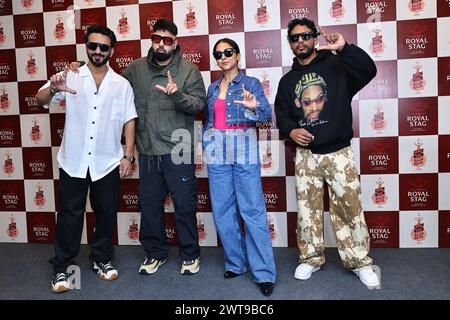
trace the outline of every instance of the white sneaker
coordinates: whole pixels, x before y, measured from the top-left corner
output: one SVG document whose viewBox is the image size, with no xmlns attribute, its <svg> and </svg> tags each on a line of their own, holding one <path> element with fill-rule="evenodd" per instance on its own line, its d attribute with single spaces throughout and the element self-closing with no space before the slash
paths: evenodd
<svg viewBox="0 0 450 320">
<path fill-rule="evenodd" d="M 373 287 L 377 287 L 381 284 L 380 283 L 378 276 L 374 271 L 371 266 L 367 266 L 369 267 L 364 267 L 359 269 L 353 270 L 352 270 L 359 278 L 362 283 L 368 287 L 373 288 Z"/>
<path fill-rule="evenodd" d="M 312 274 L 320 269 L 320 267 L 314 267 L 306 263 L 302 263 L 296 268 L 294 277 L 297 279 L 302 280 L 306 280 L 310 278 Z"/>
<path fill-rule="evenodd" d="M 196 259 L 189 261 L 183 261 L 182 263 L 181 270 L 181 274 L 186 275 L 191 275 L 195 274 L 199 272 L 200 262 L 200 260 L 198 256 Z"/>
</svg>

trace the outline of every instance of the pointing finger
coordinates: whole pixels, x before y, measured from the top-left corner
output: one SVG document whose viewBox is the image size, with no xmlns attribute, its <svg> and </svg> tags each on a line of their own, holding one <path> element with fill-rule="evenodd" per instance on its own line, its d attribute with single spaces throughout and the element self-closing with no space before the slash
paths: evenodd
<svg viewBox="0 0 450 320">
<path fill-rule="evenodd" d="M 327 36 L 326 32 L 324 30 L 321 26 L 318 26 L 319 31 L 322 36 L 325 37 Z"/>
<path fill-rule="evenodd" d="M 171 85 L 173 82 L 173 80 L 170 70 L 167 72 L 168 80 L 168 81 Z"/>
<path fill-rule="evenodd" d="M 245 86 L 243 82 L 242 85 L 243 94 L 246 94 L 248 92 L 245 88 Z"/>
</svg>

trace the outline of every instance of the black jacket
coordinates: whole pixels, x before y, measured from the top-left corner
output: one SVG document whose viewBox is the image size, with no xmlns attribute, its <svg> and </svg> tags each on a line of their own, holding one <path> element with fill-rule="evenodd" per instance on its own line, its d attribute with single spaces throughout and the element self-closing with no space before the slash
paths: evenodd
<svg viewBox="0 0 450 320">
<path fill-rule="evenodd" d="M 300 65 L 295 57 L 291 70 L 280 79 L 275 102 L 275 110 L 278 127 L 282 136 L 288 138 L 291 131 L 296 128 L 303 128 L 310 132 L 316 138 L 307 146 L 313 153 L 324 154 L 334 152 L 350 145 L 350 141 L 353 137 L 351 101 L 354 95 L 366 85 L 375 77 L 377 70 L 372 58 L 362 49 L 354 45 L 346 44 L 340 52 L 335 54 L 328 50 L 321 50 L 315 58 L 307 65 Z M 301 102 L 306 97 L 299 95 L 299 88 L 305 87 L 311 77 L 316 77 L 325 83 L 324 87 L 325 103 L 318 119 L 309 120 L 305 117 Z"/>
</svg>

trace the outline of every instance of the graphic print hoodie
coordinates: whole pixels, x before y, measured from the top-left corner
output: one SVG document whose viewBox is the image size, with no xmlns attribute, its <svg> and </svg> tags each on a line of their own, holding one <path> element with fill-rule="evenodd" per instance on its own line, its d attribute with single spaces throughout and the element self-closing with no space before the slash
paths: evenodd
<svg viewBox="0 0 450 320">
<path fill-rule="evenodd" d="M 342 50 L 336 54 L 329 50 L 318 51 L 318 55 L 307 65 L 300 65 L 295 57 L 291 70 L 280 79 L 275 102 L 275 110 L 278 127 L 282 136 L 288 138 L 291 131 L 297 128 L 304 128 L 316 138 L 306 147 L 314 153 L 323 154 L 334 152 L 350 145 L 350 141 L 353 137 L 351 100 L 355 94 L 371 81 L 375 77 L 377 70 L 372 58 L 363 50 L 355 45 L 345 44 Z"/>
</svg>

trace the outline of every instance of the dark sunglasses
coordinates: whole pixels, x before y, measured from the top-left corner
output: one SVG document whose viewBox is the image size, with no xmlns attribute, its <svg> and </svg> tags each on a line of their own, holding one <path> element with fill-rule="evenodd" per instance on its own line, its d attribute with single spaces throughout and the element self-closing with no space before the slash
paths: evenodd
<svg viewBox="0 0 450 320">
<path fill-rule="evenodd" d="M 152 42 L 158 44 L 159 44 L 161 40 L 163 40 L 163 44 L 167 46 L 171 46 L 173 44 L 174 40 L 173 38 L 166 36 L 162 36 L 153 34 L 151 37 Z"/>
<path fill-rule="evenodd" d="M 94 42 L 87 42 L 86 45 L 86 47 L 90 50 L 94 51 L 98 48 L 96 47 L 100 48 L 100 51 L 105 52 L 109 51 L 111 47 L 110 46 L 110 45 Z"/>
<path fill-rule="evenodd" d="M 221 51 L 215 51 L 213 54 L 213 55 L 216 60 L 220 60 L 222 58 L 222 54 L 223 55 L 228 58 L 232 56 L 234 56 L 233 55 L 235 51 L 233 48 L 225 48 L 223 52 Z"/>
<path fill-rule="evenodd" d="M 302 100 L 302 105 L 308 107 L 313 104 L 320 104 L 325 100 L 325 96 L 323 94 L 315 99 L 308 99 Z"/>
<path fill-rule="evenodd" d="M 309 40 L 315 36 L 316 35 L 312 32 L 304 32 L 302 33 L 292 34 L 288 36 L 289 41 L 293 43 L 298 42 L 300 37 L 305 41 Z"/>
</svg>

